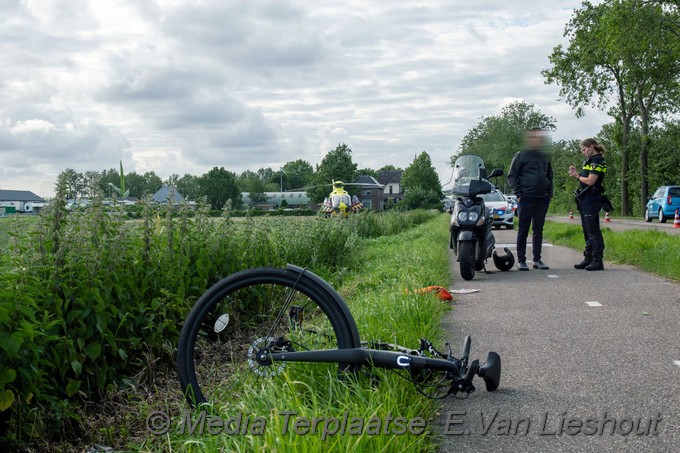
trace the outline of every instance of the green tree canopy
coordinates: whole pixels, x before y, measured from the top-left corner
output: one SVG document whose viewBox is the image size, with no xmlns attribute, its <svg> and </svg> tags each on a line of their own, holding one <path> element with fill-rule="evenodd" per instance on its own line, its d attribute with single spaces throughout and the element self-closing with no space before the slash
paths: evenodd
<svg viewBox="0 0 680 453">
<path fill-rule="evenodd" d="M 596 5 L 585 1 L 565 27 L 565 35 L 569 40 L 569 47 L 556 46 L 550 58 L 553 67 L 542 72 L 548 83 L 560 84 L 560 96 L 575 109 L 577 116 L 582 115 L 584 106 L 589 105 L 601 108 L 609 107 L 608 113 L 616 119 L 620 126 L 619 143 L 621 149 L 620 174 L 621 213 L 625 215 L 629 213 L 629 194 L 628 175 L 630 146 L 629 135 L 633 118 L 638 114 L 642 128 L 642 145 L 639 149 L 641 195 L 644 201 L 647 189 L 647 154 L 648 126 L 651 116 L 671 110 L 677 106 L 678 80 L 680 73 L 677 7 L 664 7 L 675 2 L 655 2 L 640 0 L 609 0 Z"/>
<path fill-rule="evenodd" d="M 200 177 L 193 175 L 187 173 L 187 174 L 178 179 L 177 184 L 175 188 L 186 200 L 191 200 L 196 201 L 200 196 Z"/>
<path fill-rule="evenodd" d="M 314 167 L 308 162 L 299 158 L 298 160 L 288 162 L 283 166 L 284 176 L 284 189 L 289 190 L 302 189 L 308 185 L 314 173 Z"/>
<path fill-rule="evenodd" d="M 461 142 L 457 155 L 451 157 L 450 163 L 452 167 L 458 156 L 469 154 L 477 155 L 483 159 L 487 169 L 500 168 L 507 172 L 513 155 L 524 146 L 524 136 L 526 131 L 535 127 L 539 127 L 549 131 L 555 131 L 555 119 L 544 114 L 537 110 L 534 105 L 521 101 L 516 101 L 504 107 L 499 115 L 485 117 L 465 135 Z"/>
<path fill-rule="evenodd" d="M 310 199 L 314 202 L 321 202 L 327 195 L 330 191 L 332 182 L 339 180 L 345 182 L 352 182 L 355 178 L 357 166 L 352 160 L 351 149 L 345 144 L 339 144 L 336 149 L 331 151 L 322 159 L 321 163 L 317 165 L 316 170 L 310 181 L 311 185 L 307 191 Z"/>
<path fill-rule="evenodd" d="M 407 193 L 415 188 L 419 188 L 427 192 L 431 192 L 439 200 L 442 198 L 441 185 L 438 175 L 432 164 L 431 159 L 427 152 L 424 151 L 415 158 L 411 165 L 407 167 L 402 176 L 401 183 L 405 189 L 405 198 Z"/>
<path fill-rule="evenodd" d="M 199 181 L 200 195 L 205 196 L 213 209 L 219 210 L 223 209 L 227 201 L 231 199 L 233 208 L 240 207 L 242 203 L 239 189 L 236 182 L 236 175 L 232 172 L 228 171 L 223 167 L 213 167 L 210 171 L 201 176 Z"/>
</svg>

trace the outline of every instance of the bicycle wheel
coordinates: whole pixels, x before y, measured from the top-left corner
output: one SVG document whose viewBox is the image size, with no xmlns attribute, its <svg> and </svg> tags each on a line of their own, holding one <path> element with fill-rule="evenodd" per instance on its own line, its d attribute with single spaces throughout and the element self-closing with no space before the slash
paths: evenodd
<svg viewBox="0 0 680 453">
<path fill-rule="evenodd" d="M 260 268 L 245 270 L 222 279 L 201 296 L 190 312 L 181 331 L 177 355 L 178 371 L 182 390 L 188 402 L 193 405 L 208 402 L 217 403 L 228 400 L 268 378 L 285 373 L 293 373 L 292 377 L 304 380 L 312 378 L 326 379 L 339 371 L 355 371 L 358 367 L 345 364 L 317 364 L 284 362 L 262 365 L 256 360 L 257 352 L 265 348 L 272 352 L 349 348 L 360 347 L 359 335 L 354 321 L 345 303 L 329 285 L 311 272 L 290 265 L 288 269 Z"/>
</svg>

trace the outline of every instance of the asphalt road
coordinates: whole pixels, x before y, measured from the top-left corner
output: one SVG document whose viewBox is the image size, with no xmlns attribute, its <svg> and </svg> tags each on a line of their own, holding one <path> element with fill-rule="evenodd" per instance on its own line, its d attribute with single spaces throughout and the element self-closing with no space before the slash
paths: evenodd
<svg viewBox="0 0 680 453">
<path fill-rule="evenodd" d="M 481 378 L 476 380 L 477 391 L 464 400 L 449 397 L 444 400 L 437 429 L 442 437 L 442 452 L 605 452 L 680 451 L 680 354 L 678 324 L 680 316 L 680 286 L 628 266 L 605 263 L 605 271 L 589 272 L 571 267 L 582 258 L 580 252 L 544 244 L 542 260 L 552 268 L 546 271 L 537 270 L 500 272 L 490 263 L 493 273 L 478 273 L 471 282 L 461 279 L 455 256 L 451 253 L 453 289 L 480 289 L 477 293 L 457 296 L 446 322 L 454 350 L 458 352 L 466 334 L 472 337 L 472 357 L 484 361 L 488 350 L 498 351 L 502 359 L 502 379 L 498 391 L 488 393 Z M 516 231 L 495 231 L 497 243 L 515 248 Z"/>
<path fill-rule="evenodd" d="M 646 231 L 651 230 L 656 230 L 665 232 L 671 234 L 680 235 L 680 228 L 674 228 L 674 219 L 670 219 L 665 223 L 661 223 L 656 220 L 652 220 L 652 222 L 646 222 L 642 219 L 631 219 L 627 218 L 623 219 L 618 218 L 610 219 L 610 222 L 604 222 L 601 216 L 601 226 L 605 228 L 609 228 L 613 231 L 622 231 L 634 229 Z M 561 216 L 549 217 L 547 220 L 564 223 L 573 223 L 576 225 L 580 225 L 580 220 L 578 213 L 574 213 L 574 219 L 569 219 L 569 216 Z"/>
</svg>

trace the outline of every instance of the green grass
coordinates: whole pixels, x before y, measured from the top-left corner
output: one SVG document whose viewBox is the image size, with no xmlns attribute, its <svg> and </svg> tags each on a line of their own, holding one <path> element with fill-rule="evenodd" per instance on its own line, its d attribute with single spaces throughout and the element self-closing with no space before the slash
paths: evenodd
<svg viewBox="0 0 680 453">
<path fill-rule="evenodd" d="M 603 226 L 602 231 L 605 244 L 605 259 L 616 263 L 633 265 L 644 271 L 656 274 L 680 282 L 680 236 L 668 234 L 658 230 L 632 230 L 621 232 L 615 232 Z M 583 250 L 584 246 L 583 234 L 580 225 L 572 225 L 554 222 L 547 222 L 544 231 L 544 237 L 552 243 L 569 247 L 578 250 Z"/>
<path fill-rule="evenodd" d="M 436 401 L 420 396 L 412 384 L 396 374 L 385 370 L 372 370 L 380 379 L 376 386 L 365 375 L 354 381 L 340 381 L 335 374 L 318 377 L 306 376 L 294 379 L 285 374 L 262 384 L 257 390 L 236 395 L 229 405 L 215 409 L 223 421 L 239 414 L 250 414 L 252 420 L 260 416 L 264 428 L 253 433 L 230 435 L 190 435 L 174 431 L 166 437 L 150 436 L 140 444 L 130 445 L 131 448 L 158 451 L 268 451 L 290 452 L 351 451 L 389 452 L 394 451 L 436 451 L 437 447 L 428 429 L 424 433 L 378 434 L 368 429 L 368 421 L 373 417 L 383 420 L 400 417 L 410 420 L 420 417 L 428 421 L 438 407 Z M 441 320 L 449 306 L 433 296 L 406 294 L 405 290 L 432 285 L 447 285 L 450 280 L 447 248 L 448 232 L 448 216 L 442 215 L 422 225 L 396 235 L 364 240 L 357 264 L 353 269 L 345 271 L 344 281 L 336 288 L 346 300 L 357 323 L 362 340 L 383 340 L 417 348 L 420 338 L 427 338 L 440 347 L 444 341 Z M 356 416 L 367 423 L 359 434 L 349 432 L 324 435 L 321 428 L 313 433 L 292 432 L 291 427 L 284 433 L 285 411 L 295 411 L 290 420 L 321 418 L 333 428 L 334 418 L 341 420 L 345 414 L 351 419 Z M 166 408 L 174 415 L 173 426 L 180 426 L 185 405 L 176 403 Z M 141 408 L 140 417 L 149 408 Z"/>
</svg>

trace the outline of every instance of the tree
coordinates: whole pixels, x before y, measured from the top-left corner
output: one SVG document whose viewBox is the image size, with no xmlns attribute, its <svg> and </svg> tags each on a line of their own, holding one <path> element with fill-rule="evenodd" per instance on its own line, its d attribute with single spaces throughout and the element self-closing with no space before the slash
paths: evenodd
<svg viewBox="0 0 680 453">
<path fill-rule="evenodd" d="M 141 197 L 154 194 L 163 187 L 163 180 L 152 171 L 148 171 L 143 175 L 144 181 L 144 188 Z"/>
<path fill-rule="evenodd" d="M 378 174 L 378 172 L 377 171 L 370 168 L 365 168 L 357 170 L 356 174 L 359 176 L 364 175 L 373 176 L 371 177 L 377 178 Z"/>
<path fill-rule="evenodd" d="M 186 200 L 197 200 L 200 196 L 200 177 L 188 174 L 186 174 L 178 179 L 177 184 L 175 188 Z"/>
<path fill-rule="evenodd" d="M 256 172 L 248 170 L 243 172 L 238 176 L 237 181 L 240 192 L 247 192 L 253 206 L 266 202 L 267 198 L 265 194 L 267 190 L 265 183 Z"/>
<path fill-rule="evenodd" d="M 680 77 L 680 41 L 674 38 L 671 24 L 678 20 L 678 15 L 665 10 L 661 5 L 654 5 L 638 0 L 614 2 L 609 19 L 620 46 L 624 61 L 631 69 L 629 73 L 634 88 L 641 133 L 640 161 L 641 205 L 640 209 L 644 212 L 644 206 L 649 193 L 648 178 L 648 157 L 650 138 L 650 123 L 660 115 L 677 112 L 680 95 L 678 84 Z"/>
<path fill-rule="evenodd" d="M 324 197 L 329 193 L 332 182 L 339 180 L 345 182 L 350 182 L 354 180 L 356 172 L 357 166 L 352 160 L 351 154 L 351 150 L 346 144 L 339 144 L 335 150 L 329 152 L 316 167 L 316 170 L 310 182 L 311 186 L 307 191 L 310 200 L 317 203 L 323 201 Z"/>
<path fill-rule="evenodd" d="M 583 106 L 590 105 L 600 108 L 609 107 L 608 113 L 617 119 L 620 128 L 621 166 L 621 214 L 626 215 L 630 214 L 628 177 L 629 157 L 629 135 L 632 121 L 635 115 L 640 115 L 641 124 L 649 124 L 650 115 L 670 110 L 675 104 L 678 76 L 680 72 L 677 35 L 673 29 L 677 21 L 677 9 L 638 0 L 609 0 L 595 6 L 586 1 L 576 12 L 565 28 L 565 36 L 569 36 L 569 45 L 566 50 L 561 46 L 555 47 L 550 58 L 553 68 L 542 71 L 547 83 L 561 84 L 560 94 L 571 105 L 576 108 L 577 117 L 583 115 Z M 640 155 L 641 195 L 646 198 L 647 147 L 648 135 L 647 126 L 643 126 Z M 614 103 L 610 106 L 613 97 Z"/>
<path fill-rule="evenodd" d="M 125 193 L 121 194 L 121 198 L 127 198 L 127 196 L 142 198 L 144 195 L 146 182 L 144 176 L 139 174 L 135 172 L 131 172 L 125 175 L 125 184 L 127 195 Z"/>
<path fill-rule="evenodd" d="M 84 182 L 82 174 L 70 168 L 68 168 L 59 175 L 59 180 L 63 182 L 67 199 L 75 199 L 81 196 L 84 188 L 85 188 Z"/>
<path fill-rule="evenodd" d="M 308 162 L 299 158 L 298 160 L 288 162 L 283 165 L 284 189 L 289 190 L 302 189 L 308 185 L 314 173 L 314 167 Z"/>
<path fill-rule="evenodd" d="M 575 108 L 577 117 L 583 116 L 583 108 L 588 105 L 599 108 L 609 107 L 612 98 L 615 99 L 614 106 L 609 109 L 608 113 L 619 121 L 621 128 L 621 147 L 622 151 L 621 172 L 621 209 L 623 216 L 629 213 L 629 198 L 627 181 L 628 163 L 627 151 L 630 126 L 635 113 L 635 102 L 634 91 L 627 81 L 628 69 L 620 58 L 617 45 L 608 39 L 608 31 L 602 19 L 609 6 L 605 3 L 595 6 L 585 0 L 580 9 L 575 10 L 574 15 L 565 27 L 564 35 L 569 38 L 569 44 L 566 50 L 560 45 L 555 47 L 549 59 L 553 66 L 549 69 L 541 71 L 547 82 L 561 85 L 560 94 L 568 104 Z"/>
<path fill-rule="evenodd" d="M 83 176 L 83 186 L 84 184 L 83 193 L 85 196 L 94 197 L 99 194 L 100 197 L 103 194 L 100 188 L 100 184 L 101 176 L 99 172 L 93 171 L 86 171 Z"/>
<path fill-rule="evenodd" d="M 678 168 L 680 168 L 680 154 L 678 151 L 678 145 L 680 142 L 680 122 L 667 123 L 665 126 L 654 131 L 651 136 L 651 141 L 654 147 L 656 158 L 651 161 L 649 182 L 652 189 L 661 185 L 667 185 L 678 184 Z"/>
<path fill-rule="evenodd" d="M 113 187 L 118 187 L 121 182 L 120 173 L 114 168 L 107 170 L 103 170 L 100 172 L 101 176 L 99 182 L 99 187 L 102 193 L 107 197 L 112 198 L 117 191 L 114 191 Z"/>
<path fill-rule="evenodd" d="M 524 143 L 524 135 L 527 130 L 535 127 L 539 127 L 549 131 L 555 131 L 555 119 L 547 116 L 535 109 L 535 105 L 520 101 L 516 101 L 504 107 L 499 115 L 485 117 L 465 135 L 461 142 L 457 155 L 451 157 L 450 164 L 453 168 L 457 156 L 471 154 L 477 155 L 483 159 L 487 169 L 496 168 L 501 168 L 507 171 L 514 154 L 522 148 Z"/>
<path fill-rule="evenodd" d="M 181 177 L 177 174 L 172 173 L 164 182 L 164 184 L 170 188 L 175 189 L 177 192 L 180 178 Z"/>
<path fill-rule="evenodd" d="M 399 170 L 401 171 L 402 169 L 395 166 L 391 164 L 387 164 L 389 165 L 385 165 L 378 170 L 379 171 L 390 171 Z"/>
<path fill-rule="evenodd" d="M 240 207 L 242 203 L 241 199 L 241 195 L 236 182 L 236 175 L 222 167 L 213 167 L 210 171 L 206 173 L 199 178 L 199 194 L 206 197 L 213 210 L 219 210 L 223 209 L 227 201 L 231 199 L 233 208 Z"/>
<path fill-rule="evenodd" d="M 431 159 L 427 152 L 423 151 L 420 155 L 415 158 L 411 165 L 407 167 L 402 176 L 401 183 L 404 187 L 405 191 L 405 200 L 408 192 L 417 188 L 428 194 L 426 197 L 420 197 L 419 199 L 427 200 L 436 199 L 439 201 L 443 196 L 441 190 L 441 183 L 435 169 L 432 165 Z"/>
</svg>

